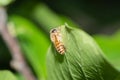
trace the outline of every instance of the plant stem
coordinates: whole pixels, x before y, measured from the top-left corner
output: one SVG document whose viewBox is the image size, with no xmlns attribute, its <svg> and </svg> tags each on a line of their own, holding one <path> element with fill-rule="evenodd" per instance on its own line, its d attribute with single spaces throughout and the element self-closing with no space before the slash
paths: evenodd
<svg viewBox="0 0 120 80">
<path fill-rule="evenodd" d="M 23 75 L 26 80 L 35 80 L 35 78 L 30 69 L 25 61 L 23 54 L 22 56 L 22 51 L 20 49 L 17 39 L 12 36 L 8 31 L 7 27 L 6 23 L 7 25 L 7 18 L 6 9 L 2 7 L 0 7 L 0 33 L 4 40 L 4 41 L 8 47 L 11 53 L 12 59 L 11 63 L 11 67 L 12 67 L 21 74 Z"/>
</svg>

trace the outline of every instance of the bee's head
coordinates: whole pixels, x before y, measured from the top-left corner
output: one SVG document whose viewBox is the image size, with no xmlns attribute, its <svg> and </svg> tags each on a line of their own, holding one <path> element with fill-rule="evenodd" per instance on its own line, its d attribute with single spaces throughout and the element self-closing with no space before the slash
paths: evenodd
<svg viewBox="0 0 120 80">
<path fill-rule="evenodd" d="M 51 30 L 50 33 L 56 33 L 57 31 L 57 29 L 55 28 Z"/>
</svg>

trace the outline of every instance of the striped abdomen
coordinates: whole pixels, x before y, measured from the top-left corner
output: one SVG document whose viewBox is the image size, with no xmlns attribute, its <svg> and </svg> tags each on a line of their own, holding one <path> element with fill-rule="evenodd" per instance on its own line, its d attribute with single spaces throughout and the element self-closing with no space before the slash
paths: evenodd
<svg viewBox="0 0 120 80">
<path fill-rule="evenodd" d="M 60 42 L 57 42 L 54 44 L 56 49 L 60 54 L 64 54 L 65 53 L 65 49 L 64 45 Z"/>
</svg>

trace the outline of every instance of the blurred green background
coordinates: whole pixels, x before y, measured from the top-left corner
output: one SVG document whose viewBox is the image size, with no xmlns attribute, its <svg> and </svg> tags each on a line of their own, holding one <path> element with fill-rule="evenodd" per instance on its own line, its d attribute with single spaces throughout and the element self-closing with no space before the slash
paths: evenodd
<svg viewBox="0 0 120 80">
<path fill-rule="evenodd" d="M 8 17 L 8 28 L 12 35 L 14 35 L 19 41 L 19 43 L 27 61 L 33 71 L 34 75 L 38 78 L 38 80 L 43 79 L 44 80 L 46 77 L 46 53 L 49 46 L 50 45 L 49 32 L 50 29 L 56 27 L 65 23 L 67 23 L 71 26 L 76 27 L 82 29 L 88 33 L 95 38 L 96 41 L 100 46 L 105 54 L 105 56 L 111 64 L 113 64 L 116 69 L 120 70 L 120 10 L 120 6 L 117 1 L 113 1 L 101 0 L 96 1 L 94 0 L 57 0 L 59 1 L 53 0 L 14 0 L 12 3 L 6 6 Z M 0 38 L 0 69 L 3 70 L 10 70 L 16 74 L 19 78 L 21 80 L 23 80 L 21 75 L 20 75 L 10 67 L 9 63 L 11 59 L 11 56 L 9 51 L 6 45 L 1 37 Z"/>
</svg>

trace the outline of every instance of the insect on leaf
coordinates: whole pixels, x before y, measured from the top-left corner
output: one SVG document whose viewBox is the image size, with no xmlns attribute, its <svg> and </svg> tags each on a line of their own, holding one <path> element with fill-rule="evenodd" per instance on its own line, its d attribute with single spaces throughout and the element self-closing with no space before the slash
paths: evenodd
<svg viewBox="0 0 120 80">
<path fill-rule="evenodd" d="M 64 45 L 65 49 L 65 53 L 63 55 L 59 54 L 58 50 L 56 50 L 55 46 L 53 43 L 50 47 L 48 51 L 47 58 L 47 70 L 48 80 L 114 80 L 119 73 L 113 66 L 109 64 L 109 63 L 105 58 L 102 51 L 92 37 L 91 37 L 86 33 L 83 31 L 82 30 L 70 27 L 66 24 L 64 25 L 59 26 L 62 40 L 62 44 Z"/>
</svg>

